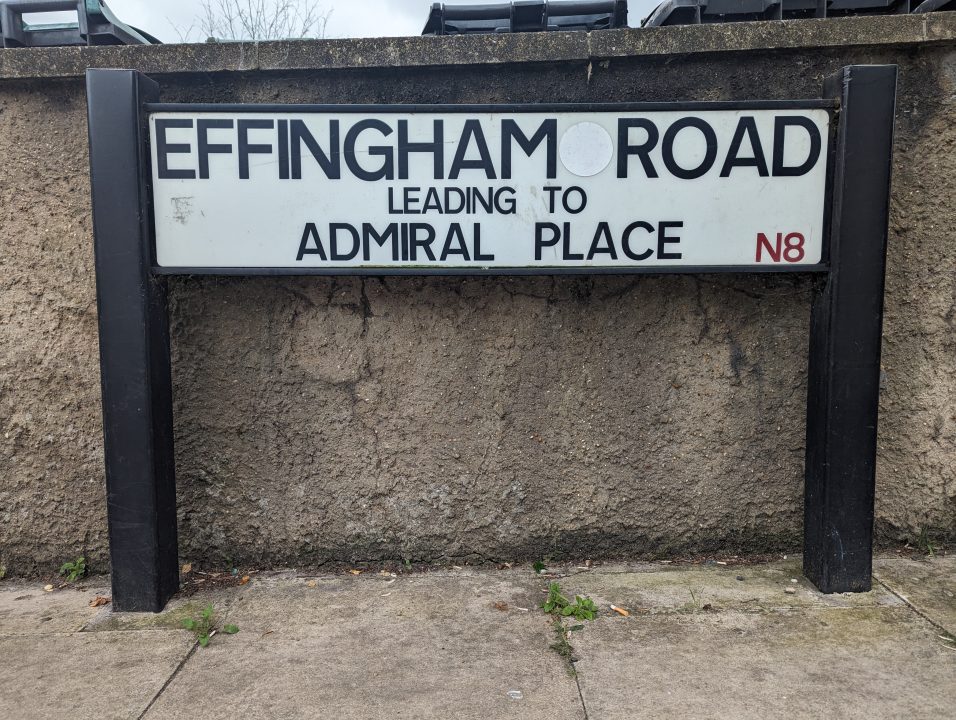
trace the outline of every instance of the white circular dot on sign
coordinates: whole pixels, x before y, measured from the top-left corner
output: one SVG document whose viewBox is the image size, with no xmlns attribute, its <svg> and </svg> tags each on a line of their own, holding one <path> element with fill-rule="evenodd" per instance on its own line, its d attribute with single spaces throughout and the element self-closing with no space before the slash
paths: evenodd
<svg viewBox="0 0 956 720">
<path fill-rule="evenodd" d="M 610 134 L 601 126 L 592 122 L 581 122 L 569 127 L 562 137 L 559 149 L 561 162 L 568 171 L 579 177 L 591 177 L 603 171 L 610 163 L 614 155 L 614 146 Z"/>
</svg>

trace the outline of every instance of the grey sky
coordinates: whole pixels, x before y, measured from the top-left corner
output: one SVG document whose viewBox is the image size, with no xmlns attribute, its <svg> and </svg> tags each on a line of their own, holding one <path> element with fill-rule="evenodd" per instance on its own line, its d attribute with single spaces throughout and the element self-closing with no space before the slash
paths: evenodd
<svg viewBox="0 0 956 720">
<path fill-rule="evenodd" d="M 420 34 L 432 4 L 431 0 L 323 0 L 319 1 L 332 11 L 328 27 L 328 37 L 363 37 L 413 35 Z M 198 0 L 107 0 L 107 4 L 122 21 L 140 28 L 166 42 L 175 42 L 179 39 L 176 28 L 188 28 L 195 18 L 199 4 Z M 629 0 L 629 25 L 636 26 L 658 4 L 658 0 Z M 446 4 L 467 4 L 471 2 L 487 2 L 495 0 L 446 0 Z"/>
</svg>

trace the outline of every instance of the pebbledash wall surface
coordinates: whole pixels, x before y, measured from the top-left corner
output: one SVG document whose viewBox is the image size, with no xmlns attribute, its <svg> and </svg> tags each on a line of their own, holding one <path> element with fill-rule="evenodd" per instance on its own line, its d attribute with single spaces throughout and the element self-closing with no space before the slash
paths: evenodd
<svg viewBox="0 0 956 720">
<path fill-rule="evenodd" d="M 801 541 L 809 302 L 816 278 L 807 274 L 502 278 L 171 278 L 170 283 L 181 557 L 191 560 L 270 566 L 389 559 L 435 562 L 799 550 Z M 851 63 L 897 63 L 900 73 L 886 293 L 877 482 L 877 540 L 956 536 L 956 15 L 956 13 L 536 35 L 0 51 L 0 560 L 16 575 L 48 570 L 66 558 L 85 553 L 97 571 L 108 567 L 84 77 L 86 67 L 137 68 L 160 81 L 163 101 L 269 103 L 512 103 L 775 99 L 819 97 L 824 77 Z"/>
</svg>

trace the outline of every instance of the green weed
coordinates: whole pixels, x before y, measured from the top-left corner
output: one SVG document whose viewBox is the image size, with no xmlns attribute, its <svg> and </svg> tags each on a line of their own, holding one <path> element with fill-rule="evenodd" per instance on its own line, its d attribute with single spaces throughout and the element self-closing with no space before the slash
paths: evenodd
<svg viewBox="0 0 956 720">
<path fill-rule="evenodd" d="M 238 626 L 231 624 L 226 624 L 220 628 L 217 624 L 217 619 L 214 608 L 212 604 L 208 604 L 201 612 L 199 618 L 187 618 L 182 621 L 183 627 L 188 630 L 193 632 L 198 642 L 201 647 L 207 647 L 211 639 L 216 633 L 221 631 L 226 634 L 234 634 L 239 632 Z"/>
<path fill-rule="evenodd" d="M 556 619 L 553 625 L 553 629 L 556 641 L 549 646 L 554 651 L 567 662 L 571 663 L 573 656 L 573 648 L 569 641 L 568 632 L 560 621 Z"/>
<path fill-rule="evenodd" d="M 563 660 L 569 673 L 572 677 L 576 676 L 574 649 L 570 642 L 570 633 L 583 630 L 585 626 L 580 624 L 566 628 L 563 623 L 560 617 L 554 617 L 552 628 L 556 640 L 548 647 L 553 651 Z"/>
<path fill-rule="evenodd" d="M 923 554 L 930 558 L 936 557 L 935 556 L 937 548 L 924 527 L 920 532 L 916 542 L 917 549 Z"/>
<path fill-rule="evenodd" d="M 541 606 L 545 613 L 555 615 L 559 617 L 573 617 L 578 620 L 594 620 L 597 615 L 598 609 L 592 599 L 576 595 L 573 603 L 563 595 L 558 582 L 552 582 L 549 586 L 548 596 Z"/>
<path fill-rule="evenodd" d="M 77 560 L 64 562 L 59 571 L 59 574 L 66 577 L 67 582 L 72 583 L 78 579 L 86 575 L 87 568 L 86 567 L 85 557 L 81 556 L 75 559 Z"/>
<path fill-rule="evenodd" d="M 701 592 L 699 590 L 696 594 L 693 588 L 688 590 L 691 596 L 693 609 L 699 612 L 702 608 L 701 596 L 697 593 Z"/>
</svg>

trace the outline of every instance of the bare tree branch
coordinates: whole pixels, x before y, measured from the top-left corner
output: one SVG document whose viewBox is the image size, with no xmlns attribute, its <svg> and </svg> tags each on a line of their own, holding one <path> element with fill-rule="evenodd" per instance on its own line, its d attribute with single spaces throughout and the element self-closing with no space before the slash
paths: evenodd
<svg viewBox="0 0 956 720">
<path fill-rule="evenodd" d="M 201 41 L 259 41 L 304 38 L 324 38 L 331 11 L 326 9 L 315 0 L 201 0 L 200 11 L 192 24 L 184 30 L 174 25 L 181 42 L 194 42 L 196 37 Z"/>
</svg>

